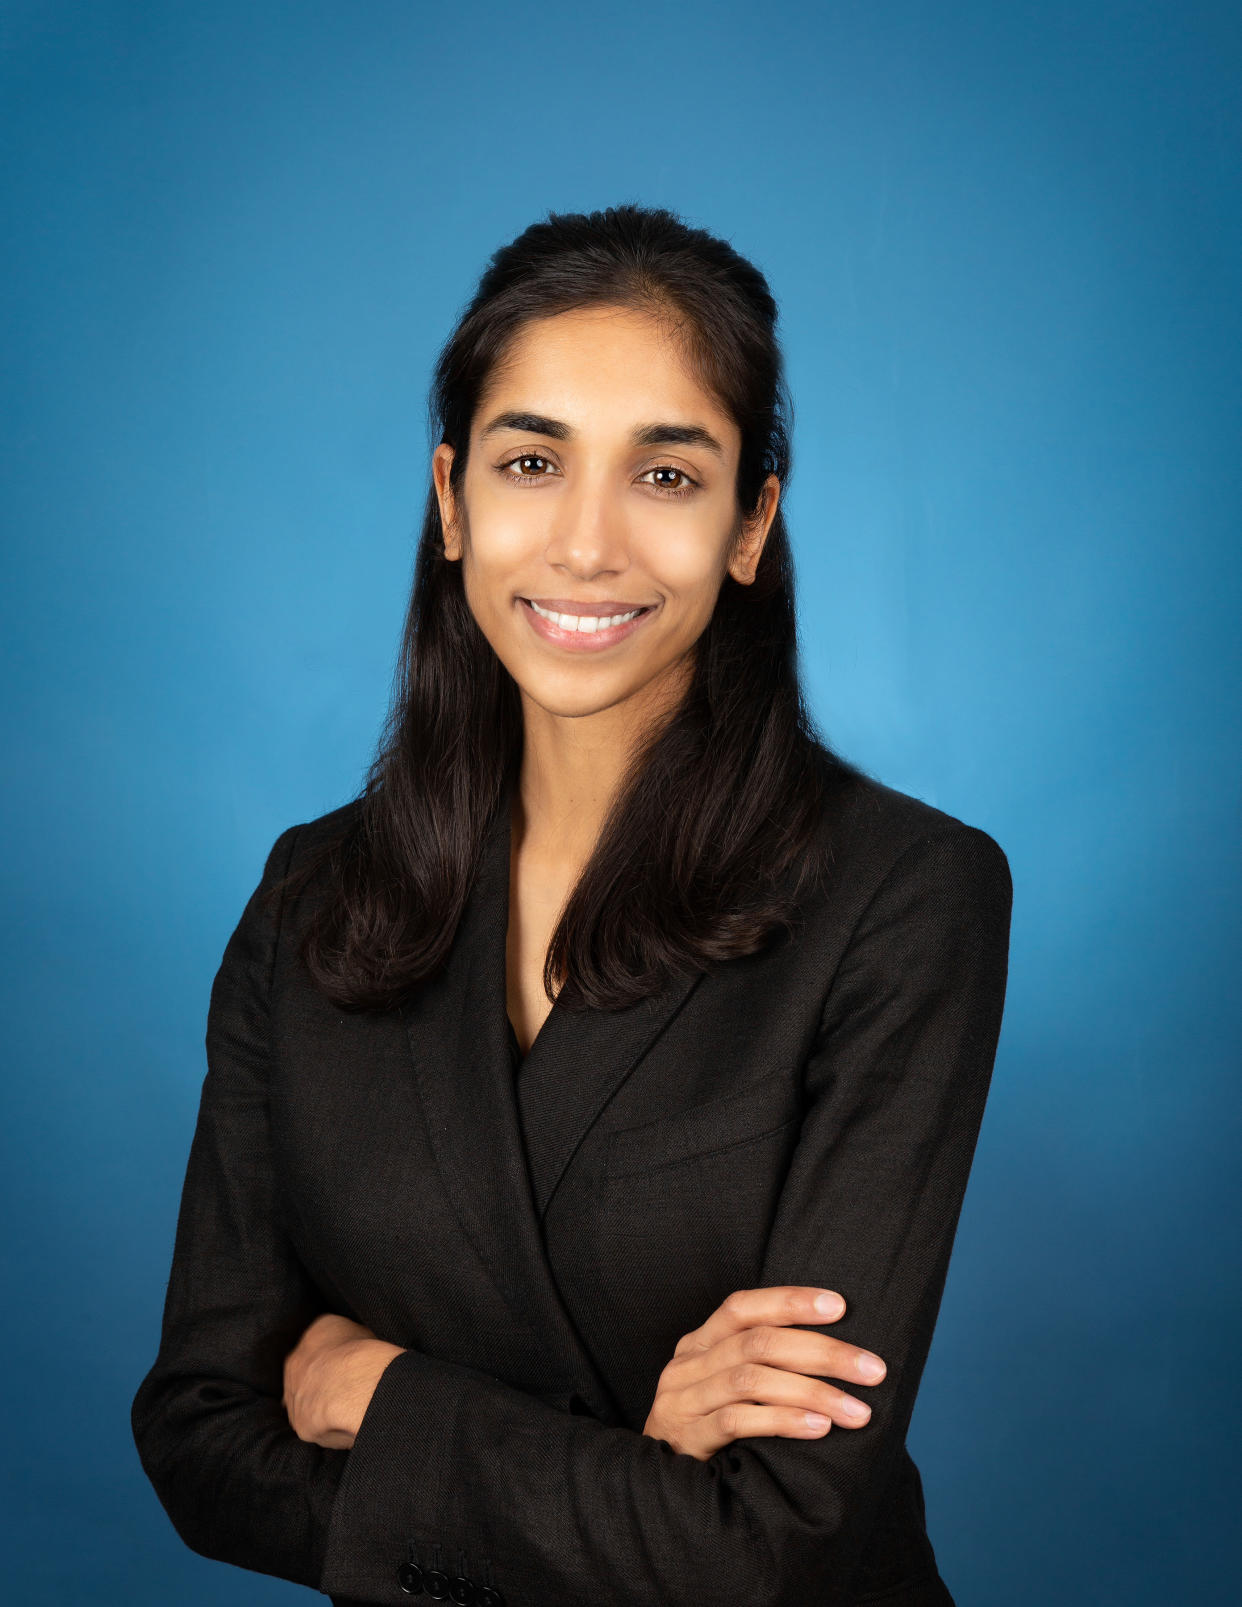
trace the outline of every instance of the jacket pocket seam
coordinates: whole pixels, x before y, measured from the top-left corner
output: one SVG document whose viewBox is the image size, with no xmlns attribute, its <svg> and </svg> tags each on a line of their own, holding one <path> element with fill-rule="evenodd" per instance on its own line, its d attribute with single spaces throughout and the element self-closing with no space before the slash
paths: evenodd
<svg viewBox="0 0 1242 1607">
<path fill-rule="evenodd" d="M 621 1149 L 614 1142 L 621 1134 L 615 1134 L 610 1142 L 605 1167 L 605 1178 L 622 1178 L 658 1172 L 723 1153 L 781 1131 L 803 1119 L 800 1111 L 775 1123 L 771 1121 L 756 1130 L 691 1149 L 682 1149 L 672 1156 L 661 1160 L 626 1162 L 621 1158 Z"/>
</svg>

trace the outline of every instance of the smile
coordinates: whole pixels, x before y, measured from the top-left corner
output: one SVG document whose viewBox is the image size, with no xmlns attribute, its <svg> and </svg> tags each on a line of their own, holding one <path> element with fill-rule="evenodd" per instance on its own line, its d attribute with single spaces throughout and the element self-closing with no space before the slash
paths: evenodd
<svg viewBox="0 0 1242 1607">
<path fill-rule="evenodd" d="M 543 608 L 526 598 L 519 598 L 524 614 L 540 637 L 551 644 L 578 651 L 596 651 L 612 646 L 630 636 L 654 610 L 654 605 L 602 617 L 596 615 L 553 612 Z"/>
</svg>

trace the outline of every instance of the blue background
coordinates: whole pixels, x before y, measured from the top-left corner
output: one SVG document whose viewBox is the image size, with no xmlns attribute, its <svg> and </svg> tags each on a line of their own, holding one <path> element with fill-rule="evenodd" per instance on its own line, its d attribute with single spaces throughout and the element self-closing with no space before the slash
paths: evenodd
<svg viewBox="0 0 1242 1607">
<path fill-rule="evenodd" d="M 808 688 L 829 740 L 876 775 L 994 833 L 1011 857 L 1016 889 L 1009 1011 L 939 1327 L 911 1431 L 941 1568 L 961 1607 L 1233 1600 L 1237 1511 L 1239 852 L 1240 39 L 1236 7 L 1087 0 L 654 6 L 333 4 L 119 5 L 3 5 L 5 682 L 4 1187 L 8 1340 L 4 1583 L 11 1601 L 137 1606 L 309 1600 L 308 1592 L 194 1556 L 175 1537 L 137 1463 L 127 1412 L 155 1349 L 179 1192 L 198 1098 L 208 986 L 275 834 L 355 795 L 384 712 L 429 469 L 423 405 L 432 359 L 492 251 L 546 211 L 660 203 L 727 237 L 765 271 L 778 298 L 797 414 L 787 510 L 796 547 Z"/>
</svg>

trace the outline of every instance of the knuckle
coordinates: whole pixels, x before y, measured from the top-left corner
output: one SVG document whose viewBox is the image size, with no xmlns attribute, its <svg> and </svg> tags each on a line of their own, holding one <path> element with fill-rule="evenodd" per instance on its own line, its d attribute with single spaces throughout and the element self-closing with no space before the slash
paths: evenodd
<svg viewBox="0 0 1242 1607">
<path fill-rule="evenodd" d="M 722 1308 L 732 1315 L 741 1316 L 747 1303 L 746 1297 L 749 1291 L 741 1290 L 735 1290 L 728 1295 L 722 1303 Z"/>
<path fill-rule="evenodd" d="M 718 1410 L 716 1417 L 719 1430 L 732 1438 L 736 1438 L 738 1430 L 738 1412 L 736 1407 L 732 1405 L 726 1405 Z"/>
<path fill-rule="evenodd" d="M 735 1365 L 731 1370 L 729 1381 L 731 1387 L 739 1393 L 746 1394 L 752 1393 L 758 1387 L 759 1377 L 759 1369 L 752 1364 L 744 1361 Z"/>
<path fill-rule="evenodd" d="M 743 1340 L 743 1352 L 748 1358 L 763 1361 L 771 1355 L 776 1331 L 767 1325 L 758 1325 L 747 1330 Z"/>
</svg>

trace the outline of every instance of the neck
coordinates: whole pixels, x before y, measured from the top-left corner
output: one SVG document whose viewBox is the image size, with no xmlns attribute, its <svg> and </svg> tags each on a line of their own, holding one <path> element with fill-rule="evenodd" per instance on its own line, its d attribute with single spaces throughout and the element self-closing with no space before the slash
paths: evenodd
<svg viewBox="0 0 1242 1607">
<path fill-rule="evenodd" d="M 550 874 L 576 874 L 592 852 L 606 816 L 626 774 L 635 746 L 652 723 L 671 709 L 668 687 L 644 697 L 635 696 L 591 715 L 571 717 L 554 714 L 523 696 L 524 727 L 522 761 L 513 809 L 513 845 L 528 863 L 546 865 Z"/>
<path fill-rule="evenodd" d="M 598 716 L 577 720 L 550 716 L 540 709 L 533 718 L 528 714 L 524 728 L 523 755 L 513 808 L 514 843 L 526 860 L 568 874 L 589 857 L 622 778 L 632 738 L 631 728 Z"/>
</svg>

